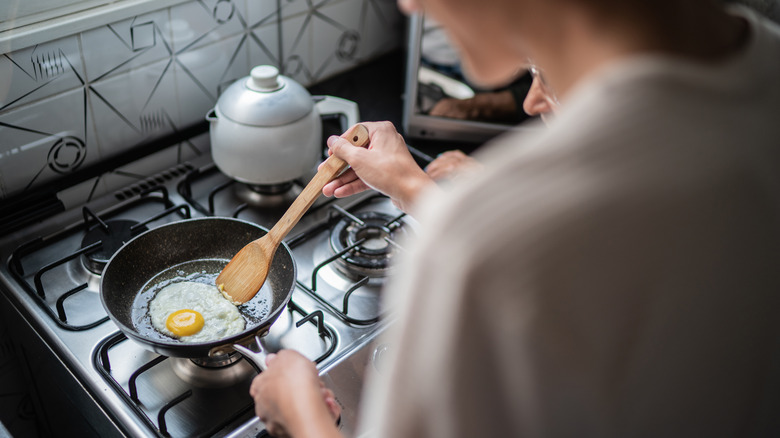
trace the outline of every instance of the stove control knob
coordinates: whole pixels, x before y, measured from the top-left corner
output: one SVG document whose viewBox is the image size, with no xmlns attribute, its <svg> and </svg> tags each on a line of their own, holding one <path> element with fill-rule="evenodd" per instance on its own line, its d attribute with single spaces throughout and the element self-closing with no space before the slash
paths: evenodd
<svg viewBox="0 0 780 438">
<path fill-rule="evenodd" d="M 381 344 L 375 348 L 372 357 L 372 362 L 375 368 L 380 374 L 384 372 L 387 368 L 389 359 L 393 353 L 393 349 L 389 345 L 385 344 Z"/>
</svg>

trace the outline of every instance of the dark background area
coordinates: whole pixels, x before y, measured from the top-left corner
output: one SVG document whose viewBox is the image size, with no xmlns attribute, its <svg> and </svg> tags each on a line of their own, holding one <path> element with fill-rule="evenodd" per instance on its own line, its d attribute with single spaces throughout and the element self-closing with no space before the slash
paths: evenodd
<svg viewBox="0 0 780 438">
<path fill-rule="evenodd" d="M 422 152 L 433 157 L 446 150 L 459 149 L 469 154 L 481 145 L 474 143 L 428 140 L 407 138 L 402 129 L 406 60 L 406 55 L 403 50 L 397 50 L 368 63 L 309 88 L 310 92 L 315 95 L 320 94 L 332 95 L 357 102 L 360 110 L 360 116 L 363 121 L 389 121 L 393 123 L 409 145 Z"/>
</svg>

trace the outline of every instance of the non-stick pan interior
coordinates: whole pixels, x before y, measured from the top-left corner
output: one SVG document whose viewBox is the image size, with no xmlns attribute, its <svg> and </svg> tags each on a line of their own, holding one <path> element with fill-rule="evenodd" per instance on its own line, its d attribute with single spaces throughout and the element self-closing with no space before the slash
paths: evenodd
<svg viewBox="0 0 780 438">
<path fill-rule="evenodd" d="M 173 281 L 188 280 L 207 282 L 215 278 L 225 265 L 244 245 L 266 234 L 266 230 L 254 224 L 236 219 L 224 218 L 202 218 L 180 221 L 152 229 L 136 237 L 121 248 L 108 263 L 103 273 L 100 289 L 102 302 L 112 320 L 129 336 L 162 354 L 185 357 L 203 357 L 214 347 L 227 344 L 262 330 L 276 319 L 289 300 L 295 281 L 295 266 L 289 250 L 285 245 L 280 246 L 273 260 L 266 283 L 256 297 L 238 308 L 247 321 L 246 329 L 238 335 L 208 343 L 188 344 L 165 336 L 144 325 L 142 317 L 148 302 L 161 287 Z"/>
</svg>

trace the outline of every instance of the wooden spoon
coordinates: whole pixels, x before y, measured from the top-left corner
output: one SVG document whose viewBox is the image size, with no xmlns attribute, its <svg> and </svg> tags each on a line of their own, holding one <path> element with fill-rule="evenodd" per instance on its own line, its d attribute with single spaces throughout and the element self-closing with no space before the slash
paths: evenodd
<svg viewBox="0 0 780 438">
<path fill-rule="evenodd" d="M 323 187 L 342 172 L 347 166 L 346 162 L 335 156 L 331 155 L 321 166 L 313 178 L 302 191 L 281 218 L 266 235 L 244 246 L 230 261 L 216 279 L 216 284 L 224 295 L 235 304 L 243 304 L 255 296 L 266 280 L 271 263 L 278 246 L 320 195 Z M 362 147 L 369 141 L 369 132 L 365 126 L 358 124 L 349 129 L 343 136 L 354 145 Z"/>
</svg>

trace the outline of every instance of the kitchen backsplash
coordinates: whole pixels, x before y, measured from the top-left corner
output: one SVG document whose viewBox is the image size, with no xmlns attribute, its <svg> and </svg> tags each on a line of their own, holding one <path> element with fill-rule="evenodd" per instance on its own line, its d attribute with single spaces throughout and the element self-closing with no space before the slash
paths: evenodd
<svg viewBox="0 0 780 438">
<path fill-rule="evenodd" d="M 248 75 L 251 67 L 262 64 L 277 65 L 283 73 L 308 86 L 370 60 L 399 47 L 403 38 L 403 20 L 393 0 L 197 0 L 115 22 L 57 40 L 0 55 L 0 200 L 20 194 L 141 145 L 198 123 L 215 104 L 220 92 L 237 79 Z M 201 138 L 181 144 L 177 150 L 165 152 L 171 160 L 181 163 L 194 155 L 208 154 L 208 142 Z M 131 169 L 114 173 L 113 177 L 140 180 L 149 176 Z M 100 185 L 91 180 L 90 197 Z"/>
</svg>

